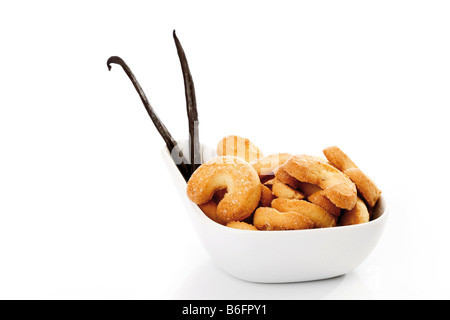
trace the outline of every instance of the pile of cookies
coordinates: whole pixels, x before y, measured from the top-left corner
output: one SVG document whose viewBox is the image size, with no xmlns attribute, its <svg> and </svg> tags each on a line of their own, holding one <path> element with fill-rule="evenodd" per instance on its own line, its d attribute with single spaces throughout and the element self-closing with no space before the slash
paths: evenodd
<svg viewBox="0 0 450 320">
<path fill-rule="evenodd" d="M 293 230 L 332 227 L 370 222 L 372 209 L 379 199 L 381 192 L 372 180 L 360 170 L 348 156 L 337 147 L 326 148 L 323 152 L 326 158 L 306 155 L 294 155 L 282 153 L 265 156 L 257 146 L 247 139 L 236 136 L 227 136 L 220 141 L 217 147 L 218 156 L 203 164 L 193 173 L 187 184 L 187 194 L 190 200 L 197 204 L 206 215 L 216 222 L 234 228 L 249 230 Z"/>
</svg>

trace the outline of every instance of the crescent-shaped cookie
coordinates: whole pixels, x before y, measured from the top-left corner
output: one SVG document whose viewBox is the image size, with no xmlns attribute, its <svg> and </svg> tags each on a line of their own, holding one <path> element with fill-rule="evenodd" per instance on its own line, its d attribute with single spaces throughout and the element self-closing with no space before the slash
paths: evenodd
<svg viewBox="0 0 450 320">
<path fill-rule="evenodd" d="M 291 176 L 300 181 L 310 183 L 318 186 L 324 190 L 324 193 L 329 200 L 339 208 L 348 209 L 352 209 L 356 205 L 357 192 L 355 184 L 342 172 L 330 165 L 311 156 L 305 155 L 296 155 L 288 160 L 284 165 L 279 167 L 284 169 Z"/>
<path fill-rule="evenodd" d="M 275 198 L 271 191 L 266 185 L 262 184 L 261 185 L 261 197 L 260 201 L 259 206 L 264 207 L 270 207 L 271 205 L 272 200 Z"/>
<path fill-rule="evenodd" d="M 274 170 L 275 176 L 278 180 L 291 187 L 295 189 L 297 189 L 301 187 L 301 182 L 296 179 L 289 174 L 284 170 L 284 164 Z"/>
<path fill-rule="evenodd" d="M 300 213 L 306 216 L 314 222 L 316 228 L 323 228 L 332 227 L 336 226 L 336 218 L 321 207 L 309 202 L 302 200 L 295 200 L 291 199 L 277 198 L 272 201 L 272 208 L 276 209 L 281 212 L 295 212 Z"/>
<path fill-rule="evenodd" d="M 200 166 L 192 175 L 187 184 L 187 194 L 190 200 L 197 204 L 203 204 L 211 200 L 217 190 L 227 189 L 227 191 L 223 198 L 217 205 L 217 219 L 223 224 L 232 221 L 240 221 L 250 216 L 258 205 L 261 197 L 261 185 L 259 177 L 253 167 L 247 162 L 236 157 L 225 156 L 213 158 Z"/>
<path fill-rule="evenodd" d="M 279 179 L 275 178 L 274 179 L 272 187 L 272 192 L 274 196 L 279 198 L 296 199 L 300 200 L 305 198 L 305 196 L 299 191 L 278 180 Z"/>
<path fill-rule="evenodd" d="M 314 227 L 314 222 L 306 216 L 300 213 L 294 212 L 280 212 L 273 208 L 259 208 L 255 211 L 253 223 L 255 227 L 259 230 L 289 230 L 310 229 Z"/>
<path fill-rule="evenodd" d="M 344 210 L 344 211 L 339 220 L 339 224 L 343 226 L 349 225 L 360 224 L 369 222 L 370 218 L 370 214 L 364 202 L 358 196 L 357 203 L 355 206 L 352 210 Z"/>
<path fill-rule="evenodd" d="M 340 213 L 341 213 L 341 209 L 335 205 L 325 196 L 325 191 L 324 193 L 323 189 L 312 194 L 308 197 L 308 200 L 312 203 L 321 207 L 331 214 L 336 217 L 339 217 Z"/>
<path fill-rule="evenodd" d="M 342 150 L 335 146 L 324 149 L 323 152 L 330 163 L 341 171 L 345 173 L 355 184 L 358 190 L 367 203 L 370 207 L 374 207 L 380 196 L 381 192 L 373 181 L 356 166 L 356 165 Z"/>
<path fill-rule="evenodd" d="M 227 223 L 226 226 L 232 228 L 244 230 L 258 230 L 256 227 L 251 224 L 245 222 L 237 221 L 234 221 Z"/>
</svg>

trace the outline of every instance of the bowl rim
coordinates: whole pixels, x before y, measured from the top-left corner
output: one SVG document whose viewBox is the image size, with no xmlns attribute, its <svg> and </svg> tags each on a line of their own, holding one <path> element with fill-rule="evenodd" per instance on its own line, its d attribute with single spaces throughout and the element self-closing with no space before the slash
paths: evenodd
<svg viewBox="0 0 450 320">
<path fill-rule="evenodd" d="M 367 228 L 370 228 L 385 221 L 389 212 L 386 201 L 386 197 L 382 193 L 375 206 L 383 205 L 384 209 L 380 212 L 378 217 L 365 223 L 345 226 L 338 226 L 327 228 L 299 229 L 301 230 L 270 230 L 270 232 L 254 232 L 255 230 L 247 230 L 228 227 L 212 220 L 203 213 L 198 205 L 191 201 L 187 196 L 186 191 L 182 195 L 189 203 L 194 211 L 195 211 L 196 217 L 200 219 L 212 227 L 220 229 L 230 232 L 245 232 L 243 233 L 253 232 L 257 234 L 290 234 L 297 233 L 302 234 L 324 232 L 341 232 L 347 230 Z M 163 147 L 162 152 L 164 161 L 169 164 L 170 168 L 176 172 L 178 183 L 182 185 L 184 192 L 186 189 L 187 183 L 179 172 L 169 153 L 167 147 Z M 261 231 L 265 230 L 257 230 Z"/>
</svg>

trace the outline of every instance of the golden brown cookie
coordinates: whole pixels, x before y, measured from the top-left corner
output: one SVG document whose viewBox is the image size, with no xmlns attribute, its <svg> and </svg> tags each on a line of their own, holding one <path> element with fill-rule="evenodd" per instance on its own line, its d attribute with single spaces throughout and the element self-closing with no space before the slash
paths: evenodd
<svg viewBox="0 0 450 320">
<path fill-rule="evenodd" d="M 370 207 L 374 207 L 380 196 L 381 192 L 373 181 L 358 168 L 346 169 L 345 174 L 355 183 L 358 190 L 362 196 L 367 202 Z"/>
<path fill-rule="evenodd" d="M 314 224 L 312 220 L 300 213 L 294 212 L 280 212 L 273 208 L 259 208 L 255 211 L 253 223 L 255 227 L 259 230 L 291 230 L 308 229 L 313 228 Z"/>
<path fill-rule="evenodd" d="M 306 216 L 314 222 L 316 228 L 321 228 L 332 227 L 336 225 L 336 218 L 321 207 L 309 202 L 302 200 L 295 200 L 289 199 L 277 198 L 272 201 L 272 208 L 276 209 L 281 212 L 295 212 L 300 213 Z"/>
<path fill-rule="evenodd" d="M 261 185 L 259 177 L 253 167 L 247 162 L 236 157 L 225 156 L 214 158 L 200 166 L 192 175 L 187 184 L 187 194 L 190 200 L 197 204 L 203 204 L 211 200 L 217 190 L 227 189 L 227 191 L 222 200 L 218 203 L 217 210 L 217 219 L 224 224 L 231 221 L 240 221 L 250 216 L 258 205 L 261 197 Z"/>
<path fill-rule="evenodd" d="M 220 140 L 217 147 L 217 154 L 220 156 L 234 156 L 243 159 L 248 162 L 253 161 L 259 158 L 263 158 L 263 154 L 259 148 L 253 143 L 248 139 L 234 135 L 230 135 Z"/>
<path fill-rule="evenodd" d="M 343 172 L 348 169 L 357 167 L 349 157 L 341 150 L 337 147 L 336 146 L 332 146 L 327 148 L 323 150 L 323 152 L 328 161 L 334 166 L 338 169 Z"/>
<path fill-rule="evenodd" d="M 299 182 L 299 186 L 298 189 L 302 191 L 303 194 L 307 197 L 311 196 L 313 194 L 318 192 L 322 190 L 319 186 L 312 184 L 304 182 Z"/>
<path fill-rule="evenodd" d="M 325 196 L 325 191 L 324 193 L 323 189 L 312 194 L 307 198 L 310 202 L 323 208 L 328 212 L 334 216 L 337 217 L 340 215 L 341 209 L 336 206 Z"/>
<path fill-rule="evenodd" d="M 305 196 L 299 191 L 278 180 L 279 179 L 275 178 L 274 179 L 272 187 L 272 192 L 274 196 L 279 198 L 296 199 L 300 200 L 305 198 Z"/>
<path fill-rule="evenodd" d="M 324 149 L 323 152 L 330 163 L 343 172 L 355 183 L 358 190 L 366 201 L 370 207 L 373 207 L 379 199 L 381 192 L 373 181 L 359 169 L 353 161 L 342 150 L 335 146 Z"/>
<path fill-rule="evenodd" d="M 259 205 L 261 207 L 270 207 L 271 205 L 272 200 L 275 198 L 270 189 L 266 186 L 262 184 L 261 185 L 261 197 Z"/>
<path fill-rule="evenodd" d="M 330 165 L 318 160 L 313 157 L 305 155 L 296 155 L 288 160 L 282 167 L 289 175 L 300 181 L 310 183 L 318 186 L 324 190 L 324 193 L 329 200 L 339 208 L 348 209 L 352 209 L 356 203 L 357 192 L 355 184 L 344 174 L 334 167 Z"/>
<path fill-rule="evenodd" d="M 200 204 L 198 205 L 200 208 L 205 214 L 207 216 L 214 221 L 219 223 L 223 223 L 222 222 L 217 216 L 217 203 L 215 199 L 211 199 L 211 200 L 203 204 Z"/>
<path fill-rule="evenodd" d="M 227 222 L 226 226 L 232 228 L 244 230 L 258 230 L 256 227 L 251 224 L 245 222 L 237 221 L 232 221 L 228 223 Z"/>
<path fill-rule="evenodd" d="M 296 179 L 289 174 L 284 170 L 284 166 L 287 164 L 284 164 L 274 170 L 275 176 L 278 180 L 291 187 L 295 189 L 297 189 L 301 186 L 301 182 Z"/>
<path fill-rule="evenodd" d="M 356 206 L 351 210 L 344 210 L 339 220 L 339 224 L 343 226 L 347 225 L 351 225 L 365 223 L 370 221 L 370 215 L 368 210 L 364 202 L 358 197 Z"/>
</svg>

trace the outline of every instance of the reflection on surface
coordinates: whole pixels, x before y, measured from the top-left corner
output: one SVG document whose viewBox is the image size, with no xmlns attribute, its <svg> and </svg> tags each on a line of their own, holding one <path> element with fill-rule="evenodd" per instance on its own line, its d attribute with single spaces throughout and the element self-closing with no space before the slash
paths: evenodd
<svg viewBox="0 0 450 320">
<path fill-rule="evenodd" d="M 224 272 L 220 269 L 209 259 L 199 264 L 187 275 L 174 295 L 172 299 L 224 299 L 222 300 L 235 299 L 241 300 L 248 299 L 267 299 L 296 300 L 319 299 L 371 299 L 371 293 L 356 271 L 352 272 L 347 275 L 324 280 L 307 282 L 275 284 L 265 284 L 248 282 L 240 280 Z"/>
</svg>

